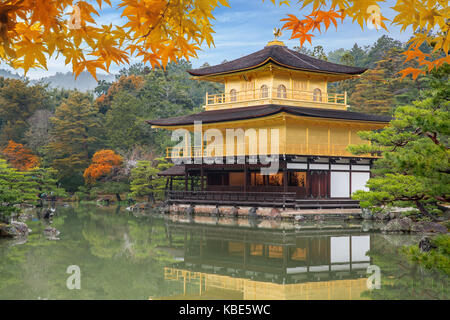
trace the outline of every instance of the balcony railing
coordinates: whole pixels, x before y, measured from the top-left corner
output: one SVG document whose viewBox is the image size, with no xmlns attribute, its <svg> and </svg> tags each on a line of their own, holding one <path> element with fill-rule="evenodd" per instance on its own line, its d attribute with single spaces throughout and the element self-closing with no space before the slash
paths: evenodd
<svg viewBox="0 0 450 320">
<path fill-rule="evenodd" d="M 208 158 L 232 156 L 256 156 L 260 154 L 255 147 L 244 146 L 240 145 L 235 146 L 234 150 L 229 150 L 232 152 L 227 152 L 226 146 L 221 145 L 216 148 L 210 147 L 168 147 L 166 151 L 166 158 L 172 159 L 187 158 Z M 289 144 L 285 147 L 280 145 L 278 155 L 307 155 L 316 156 L 359 157 L 370 157 L 375 158 L 378 156 L 372 155 L 363 155 L 355 156 L 347 150 L 348 145 L 328 144 Z M 268 149 L 268 154 L 271 155 L 270 148 Z"/>
<path fill-rule="evenodd" d="M 226 93 L 214 94 L 206 94 L 206 106 L 211 106 L 227 104 L 238 104 L 242 102 L 246 102 L 266 100 L 283 100 L 291 102 L 305 102 L 309 104 L 313 103 L 318 105 L 323 104 L 346 106 L 347 104 L 347 93 L 332 93 L 317 91 L 308 91 L 284 89 L 268 87 L 263 89 L 262 88 L 244 91 L 231 91 Z"/>
</svg>

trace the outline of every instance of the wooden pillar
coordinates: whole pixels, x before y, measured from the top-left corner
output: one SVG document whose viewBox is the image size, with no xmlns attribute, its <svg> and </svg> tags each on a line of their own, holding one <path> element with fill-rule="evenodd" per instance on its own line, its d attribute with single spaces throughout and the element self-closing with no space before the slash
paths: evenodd
<svg viewBox="0 0 450 320">
<path fill-rule="evenodd" d="M 167 177 L 166 179 L 165 190 L 166 192 L 168 189 L 169 183 L 169 179 L 171 178 Z"/>
<path fill-rule="evenodd" d="M 288 180 L 287 165 L 287 161 L 284 161 L 283 164 L 283 192 L 286 193 L 287 193 L 288 189 Z"/>
<path fill-rule="evenodd" d="M 170 179 L 169 190 L 172 191 L 173 189 L 173 178 L 171 175 Z"/>
<path fill-rule="evenodd" d="M 185 169 L 185 190 L 187 193 L 188 189 L 188 171 L 186 167 Z"/>
<path fill-rule="evenodd" d="M 204 170 L 203 165 L 202 163 L 200 172 L 201 176 L 201 191 L 204 191 Z"/>
<path fill-rule="evenodd" d="M 166 179 L 166 182 L 164 190 L 164 195 L 166 201 L 168 197 L 168 195 L 169 182 L 170 178 L 168 176 Z"/>
</svg>

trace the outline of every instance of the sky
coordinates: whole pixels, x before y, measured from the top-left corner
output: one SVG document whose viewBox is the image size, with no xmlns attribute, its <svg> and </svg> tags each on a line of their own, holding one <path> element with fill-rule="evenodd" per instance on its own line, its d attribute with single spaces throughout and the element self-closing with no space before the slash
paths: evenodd
<svg viewBox="0 0 450 320">
<path fill-rule="evenodd" d="M 218 64 L 225 60 L 232 60 L 262 49 L 266 44 L 274 38 L 273 33 L 274 27 L 281 28 L 283 24 L 280 20 L 284 18 L 289 14 L 294 14 L 299 17 L 309 12 L 307 7 L 301 12 L 295 0 L 292 1 L 291 7 L 285 5 L 279 6 L 272 5 L 271 0 L 229 0 L 231 7 L 217 7 L 214 13 L 216 19 L 213 23 L 215 32 L 214 37 L 215 47 L 202 46 L 202 50 L 198 52 L 198 59 L 192 59 L 191 62 L 194 68 L 199 67 L 207 62 L 211 65 Z M 338 24 L 338 31 L 332 26 L 323 34 L 316 33 L 312 41 L 313 46 L 322 45 L 327 53 L 340 48 L 350 49 L 356 43 L 361 46 L 373 44 L 381 35 L 388 35 L 397 40 L 406 41 L 411 37 L 411 32 L 401 33 L 398 27 L 388 25 L 389 32 L 382 30 L 371 30 L 366 28 L 362 31 L 359 25 L 346 19 L 343 24 Z M 42 77 L 53 75 L 57 72 L 64 72 L 71 71 L 71 65 L 66 66 L 63 59 L 56 60 L 52 59 L 48 62 L 48 71 L 40 69 L 30 70 L 27 76 L 32 79 L 38 79 Z M 103 11 L 99 23 L 114 23 L 120 21 L 120 13 L 111 7 Z M 392 19 L 395 13 L 391 8 L 395 1 L 387 0 L 381 8 L 381 12 L 386 17 Z M 298 40 L 289 40 L 289 34 L 286 30 L 280 39 L 290 48 L 300 45 Z M 125 66 L 111 66 L 111 73 L 116 73 Z M 0 68 L 12 70 L 1 63 Z M 312 48 L 307 43 L 306 48 Z M 21 74 L 21 71 L 12 71 Z"/>
</svg>

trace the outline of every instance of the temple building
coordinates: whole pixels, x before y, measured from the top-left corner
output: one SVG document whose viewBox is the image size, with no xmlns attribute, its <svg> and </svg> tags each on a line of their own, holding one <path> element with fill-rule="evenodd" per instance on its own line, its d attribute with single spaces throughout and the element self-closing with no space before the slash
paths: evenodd
<svg viewBox="0 0 450 320">
<path fill-rule="evenodd" d="M 186 135 L 181 144 L 167 149 L 167 156 L 178 164 L 161 174 L 168 177 L 168 201 L 174 203 L 275 206 L 305 208 L 358 206 L 351 198 L 352 193 L 365 187 L 375 155 L 352 155 L 347 149 L 348 145 L 366 143 L 356 134 L 360 131 L 381 129 L 389 123 L 390 117 L 365 114 L 348 111 L 347 93 L 328 93 L 328 84 L 360 76 L 366 69 L 336 64 L 311 57 L 287 48 L 280 40 L 270 41 L 262 50 L 235 60 L 216 65 L 188 71 L 196 80 L 223 83 L 225 92 L 218 94 L 206 94 L 204 111 L 196 114 L 148 121 L 152 127 L 178 131 Z M 184 190 L 172 190 L 172 179 L 184 179 Z M 278 169 L 267 174 L 263 169 L 271 167 Z"/>
</svg>

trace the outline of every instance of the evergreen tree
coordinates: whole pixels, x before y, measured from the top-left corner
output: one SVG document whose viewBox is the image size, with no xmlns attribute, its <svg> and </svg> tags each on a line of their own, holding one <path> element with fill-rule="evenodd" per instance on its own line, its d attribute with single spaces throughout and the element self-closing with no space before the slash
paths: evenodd
<svg viewBox="0 0 450 320">
<path fill-rule="evenodd" d="M 130 188 L 132 192 L 131 195 L 133 197 L 146 197 L 149 202 L 155 200 L 155 197 L 159 197 L 163 195 L 162 192 L 164 191 L 166 179 L 157 175 L 160 171 L 164 171 L 174 165 L 163 158 L 159 158 L 152 161 L 139 161 L 137 165 L 131 172 L 131 181 Z"/>
<path fill-rule="evenodd" d="M 450 105 L 450 85 L 449 78 L 450 66 L 446 65 L 439 69 L 430 83 L 431 88 L 418 100 L 414 104 L 400 107 L 395 111 L 394 118 L 386 128 L 377 132 L 359 132 L 361 138 L 371 141 L 370 145 L 351 146 L 350 150 L 356 154 L 364 154 L 373 153 L 382 155 L 382 158 L 377 160 L 374 172 L 375 177 L 369 180 L 367 185 L 371 191 L 359 191 L 354 194 L 354 198 L 361 201 L 361 206 L 381 210 L 394 206 L 411 207 L 416 207 L 422 215 L 436 220 L 436 207 L 439 202 L 448 203 L 450 196 L 449 153 L 450 119 L 449 109 Z"/>
<path fill-rule="evenodd" d="M 150 143 L 150 138 L 149 134 L 150 130 L 149 126 L 143 119 L 142 100 L 125 91 L 120 91 L 114 98 L 110 109 L 105 116 L 105 128 L 107 143 L 108 147 L 119 151 L 126 152 L 135 146 Z"/>
<path fill-rule="evenodd" d="M 37 184 L 32 178 L 31 172 L 20 172 L 8 166 L 5 160 L 0 159 L 0 220 L 7 221 L 12 214 L 21 211 L 16 205 L 26 202 L 36 202 L 38 193 Z"/>
<path fill-rule="evenodd" d="M 366 51 L 357 44 L 355 43 L 351 50 L 350 49 L 350 54 L 353 56 L 354 60 L 354 65 L 358 67 L 365 67 L 366 55 Z"/>
<path fill-rule="evenodd" d="M 1 120 L 0 135 L 0 145 L 6 144 L 9 140 L 13 140 L 19 143 L 24 143 L 24 136 L 30 125 L 29 119 L 37 109 L 47 109 L 51 107 L 51 101 L 50 96 L 45 85 L 38 84 L 34 85 L 30 85 L 28 81 L 24 81 L 17 79 L 10 79 L 0 78 L 0 116 Z"/>
<path fill-rule="evenodd" d="M 391 90 L 389 83 L 386 78 L 386 71 L 381 68 L 377 68 L 366 71 L 362 76 L 359 82 L 355 86 L 354 90 L 349 97 L 349 102 L 351 110 L 354 111 L 371 114 L 383 114 L 390 115 L 394 106 L 394 96 Z"/>
<path fill-rule="evenodd" d="M 376 63 L 384 58 L 386 54 L 390 51 L 394 49 L 400 49 L 400 50 L 404 49 L 403 43 L 388 36 L 384 35 L 377 39 L 377 40 L 371 47 L 365 59 L 364 66 L 371 68 L 376 67 Z"/>
<path fill-rule="evenodd" d="M 83 172 L 89 165 L 91 157 L 96 149 L 98 149 L 98 139 L 100 124 L 97 109 L 93 106 L 91 97 L 85 94 L 75 92 L 70 95 L 69 98 L 58 107 L 55 112 L 55 116 L 50 119 L 53 124 L 51 135 L 51 141 L 47 148 L 47 156 L 51 162 L 51 166 L 58 171 L 58 177 L 63 185 L 73 191 L 78 186 L 83 184 Z"/>
</svg>

